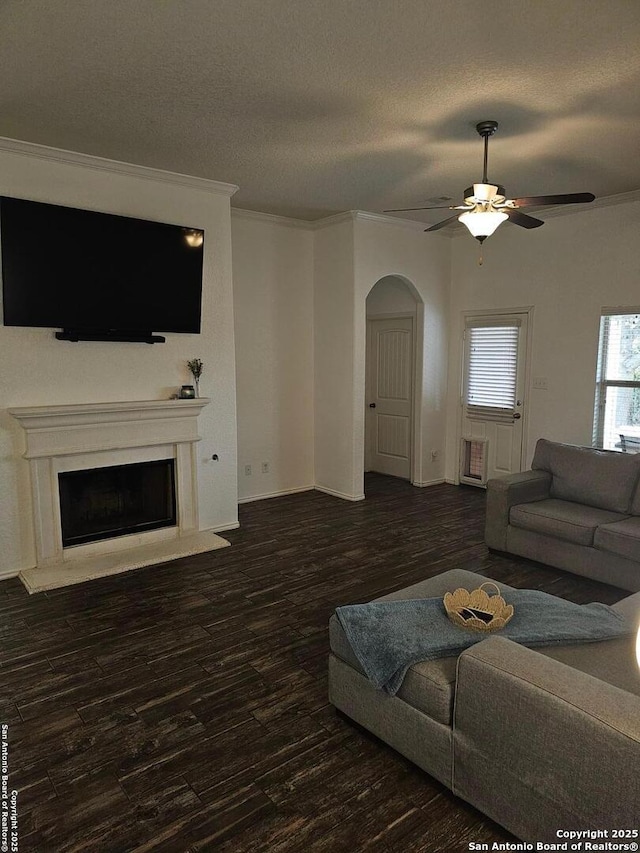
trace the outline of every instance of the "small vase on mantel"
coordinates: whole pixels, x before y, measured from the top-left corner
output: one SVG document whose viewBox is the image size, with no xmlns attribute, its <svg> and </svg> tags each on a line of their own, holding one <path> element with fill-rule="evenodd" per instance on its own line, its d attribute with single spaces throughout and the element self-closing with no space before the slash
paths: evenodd
<svg viewBox="0 0 640 853">
<path fill-rule="evenodd" d="M 197 358 L 187 362 L 187 365 L 193 377 L 195 386 L 195 397 L 199 399 L 199 382 L 203 368 L 203 362 Z"/>
</svg>

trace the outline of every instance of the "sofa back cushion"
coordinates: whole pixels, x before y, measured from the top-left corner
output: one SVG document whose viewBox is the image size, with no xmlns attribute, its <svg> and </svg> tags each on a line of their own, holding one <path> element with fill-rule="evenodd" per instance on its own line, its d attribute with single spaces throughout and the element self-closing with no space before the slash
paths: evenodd
<svg viewBox="0 0 640 853">
<path fill-rule="evenodd" d="M 629 454 L 558 443 L 540 439 L 537 443 L 531 469 L 548 471 L 553 476 L 549 496 L 621 513 L 628 513 L 640 474 L 640 454 Z"/>
</svg>

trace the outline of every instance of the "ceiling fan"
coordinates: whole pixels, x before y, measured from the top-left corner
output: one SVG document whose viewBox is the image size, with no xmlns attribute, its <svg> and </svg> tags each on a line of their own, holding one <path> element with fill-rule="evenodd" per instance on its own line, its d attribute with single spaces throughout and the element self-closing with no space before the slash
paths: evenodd
<svg viewBox="0 0 640 853">
<path fill-rule="evenodd" d="M 498 130 L 498 122 L 487 120 L 476 124 L 477 133 L 484 139 L 484 162 L 482 183 L 476 183 L 464 191 L 464 204 L 452 206 L 442 205 L 403 209 L 385 210 L 384 213 L 439 209 L 462 211 L 426 229 L 426 232 L 436 231 L 457 219 L 465 225 L 473 236 L 481 243 L 496 230 L 501 223 L 508 219 L 518 226 L 529 229 L 537 228 L 545 223 L 541 220 L 520 212 L 520 208 L 527 207 L 582 203 L 592 202 L 596 197 L 591 193 L 577 193 L 522 197 L 513 199 L 506 198 L 504 186 L 488 183 L 487 171 L 489 138 Z"/>
</svg>

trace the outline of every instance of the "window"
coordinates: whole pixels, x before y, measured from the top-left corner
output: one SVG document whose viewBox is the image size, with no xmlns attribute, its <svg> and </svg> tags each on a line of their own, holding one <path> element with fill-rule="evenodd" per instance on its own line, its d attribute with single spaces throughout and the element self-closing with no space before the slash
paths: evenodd
<svg viewBox="0 0 640 853">
<path fill-rule="evenodd" d="M 640 312 L 627 313 L 605 310 L 601 318 L 597 372 L 593 442 L 596 447 L 633 452 L 640 452 Z"/>
<path fill-rule="evenodd" d="M 464 393 L 464 400 L 467 417 L 488 420 L 513 419 L 513 413 L 516 402 L 518 362 L 518 349 L 520 326 L 518 320 L 506 324 L 472 321 L 465 330 L 466 358 L 466 377 Z"/>
</svg>

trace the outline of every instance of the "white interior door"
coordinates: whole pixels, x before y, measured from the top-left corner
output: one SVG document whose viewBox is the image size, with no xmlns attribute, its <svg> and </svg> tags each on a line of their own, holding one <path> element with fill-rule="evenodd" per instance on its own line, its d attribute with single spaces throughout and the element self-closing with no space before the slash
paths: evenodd
<svg viewBox="0 0 640 853">
<path fill-rule="evenodd" d="M 411 480 L 411 461 L 413 410 L 414 343 L 413 320 L 410 316 L 390 319 L 371 319 L 367 321 L 367 399 L 366 422 L 368 455 L 366 468 L 370 470 Z"/>
<path fill-rule="evenodd" d="M 524 395 L 525 385 L 528 321 L 528 313 L 487 315 L 465 318 L 464 344 L 464 359 L 460 453 L 460 481 L 476 485 L 484 485 L 487 479 L 503 476 L 522 470 L 523 439 L 526 410 Z"/>
</svg>

